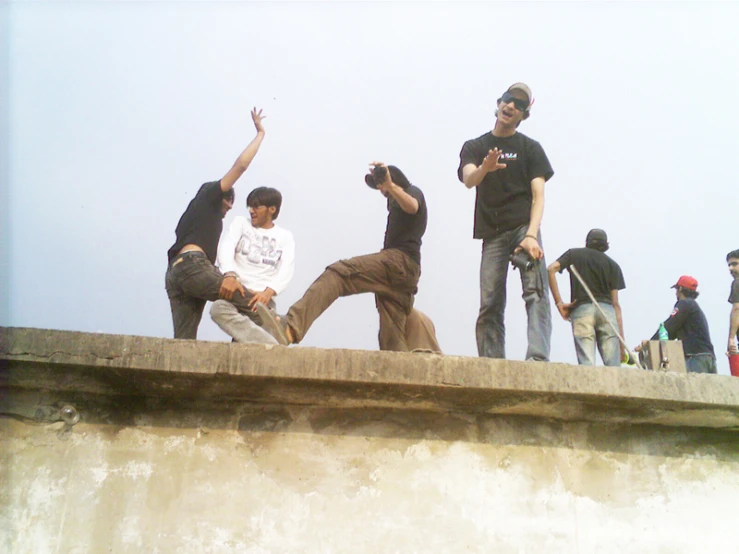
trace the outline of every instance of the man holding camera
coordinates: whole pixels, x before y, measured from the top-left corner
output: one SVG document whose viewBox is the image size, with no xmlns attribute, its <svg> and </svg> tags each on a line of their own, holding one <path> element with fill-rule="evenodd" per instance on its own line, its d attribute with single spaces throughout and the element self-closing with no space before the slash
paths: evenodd
<svg viewBox="0 0 739 554">
<path fill-rule="evenodd" d="M 567 251 L 548 267 L 550 289 L 558 310 L 563 319 L 571 321 L 578 362 L 581 365 L 595 366 L 595 353 L 596 343 L 605 366 L 619 367 L 622 358 L 628 358 L 628 354 L 618 338 L 615 329 L 624 337 L 622 314 L 617 292 L 625 288 L 624 278 L 620 266 L 605 253 L 609 247 L 607 235 L 602 229 L 593 229 L 587 234 L 585 248 L 574 248 Z M 563 303 L 556 279 L 556 273 L 571 267 L 575 267 L 601 308 L 602 312 L 596 308 L 580 281 L 570 272 L 571 303 Z"/>
<path fill-rule="evenodd" d="M 316 319 L 339 297 L 369 292 L 375 294 L 375 301 L 380 317 L 379 341 L 381 350 L 402 351 L 410 350 L 406 337 L 407 318 L 411 312 L 420 274 L 420 247 L 427 223 L 427 210 L 424 196 L 420 189 L 412 185 L 397 167 L 373 161 L 371 172 L 366 178 L 366 184 L 382 193 L 387 199 L 388 216 L 383 249 L 377 253 L 341 260 L 329 266 L 308 289 L 302 298 L 292 306 L 284 317 L 278 318 L 262 303 L 257 303 L 258 312 L 264 322 L 264 327 L 284 345 L 300 342 Z"/>
<path fill-rule="evenodd" d="M 540 144 L 517 131 L 518 124 L 529 117 L 533 99 L 530 88 L 523 83 L 514 83 L 498 100 L 494 130 L 464 143 L 461 151 L 458 177 L 467 187 L 477 189 L 474 222 L 474 238 L 483 240 L 482 256 L 480 273 L 481 305 L 476 327 L 478 352 L 480 356 L 505 359 L 505 332 L 504 317 L 508 265 L 511 255 L 517 255 L 528 318 L 528 339 L 527 360 L 548 361 L 550 352 L 551 324 L 546 268 L 540 230 L 544 206 L 544 183 L 553 176 L 553 170 L 543 149 Z"/>
</svg>

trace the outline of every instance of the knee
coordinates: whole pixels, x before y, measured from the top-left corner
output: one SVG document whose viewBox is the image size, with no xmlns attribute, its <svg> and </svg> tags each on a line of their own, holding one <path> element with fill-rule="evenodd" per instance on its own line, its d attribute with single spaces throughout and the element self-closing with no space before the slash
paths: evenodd
<svg viewBox="0 0 739 554">
<path fill-rule="evenodd" d="M 233 305 L 225 300 L 217 300 L 212 303 L 209 312 L 212 320 L 216 320 L 224 316 L 229 313 L 234 311 Z"/>
</svg>

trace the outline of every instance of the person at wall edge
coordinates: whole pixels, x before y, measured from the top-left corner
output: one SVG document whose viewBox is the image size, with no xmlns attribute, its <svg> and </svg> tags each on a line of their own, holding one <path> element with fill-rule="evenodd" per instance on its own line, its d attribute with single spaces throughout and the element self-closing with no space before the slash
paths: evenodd
<svg viewBox="0 0 739 554">
<path fill-rule="evenodd" d="M 548 267 L 550 289 L 556 306 L 562 318 L 571 322 L 578 361 L 580 365 L 595 365 L 595 355 L 596 343 L 605 366 L 620 366 L 621 359 L 628 359 L 628 354 L 619 339 L 614 329 L 618 328 L 620 336 L 624 338 L 623 321 L 618 293 L 626 287 L 620 266 L 605 253 L 609 248 L 607 234 L 602 229 L 592 229 L 587 235 L 585 248 L 570 249 Z M 561 298 L 555 274 L 574 265 L 595 298 L 603 313 L 595 306 L 579 280 L 570 272 L 571 303 L 564 303 Z"/>
<path fill-rule="evenodd" d="M 735 250 L 727 254 L 726 260 L 731 274 L 734 279 L 731 286 L 730 295 L 728 301 L 733 305 L 730 314 L 729 330 L 727 346 L 727 355 L 735 355 L 739 354 L 739 350 L 736 345 L 739 340 L 739 250 Z"/>
<path fill-rule="evenodd" d="M 249 302 L 251 295 L 240 290 L 235 277 L 224 277 L 215 266 L 218 243 L 223 229 L 223 219 L 232 207 L 235 197 L 233 186 L 249 166 L 256 155 L 265 135 L 262 111 L 253 108 L 251 116 L 257 132 L 256 136 L 239 156 L 229 171 L 220 180 L 203 184 L 181 217 L 176 228 L 176 240 L 168 252 L 168 267 L 165 277 L 165 286 L 170 302 L 174 327 L 174 337 L 178 339 L 196 339 L 198 328 L 206 302 L 221 299 L 230 300 L 242 314 L 250 311 Z"/>
<path fill-rule="evenodd" d="M 469 188 L 475 188 L 476 194 L 474 221 L 474 238 L 483 240 L 480 273 L 480 310 L 476 325 L 476 337 L 479 356 L 505 359 L 505 333 L 504 314 L 506 302 L 506 285 L 509 257 L 514 251 L 525 250 L 532 259 L 538 261 L 534 270 L 520 272 L 528 319 L 527 330 L 528 346 L 526 360 L 547 361 L 550 353 L 551 321 L 547 275 L 540 228 L 544 209 L 544 186 L 554 173 L 545 152 L 538 142 L 517 131 L 521 122 L 529 117 L 534 100 L 530 88 L 523 83 L 515 83 L 497 100 L 496 121 L 493 130 L 464 143 L 460 155 L 458 178 Z"/>
</svg>

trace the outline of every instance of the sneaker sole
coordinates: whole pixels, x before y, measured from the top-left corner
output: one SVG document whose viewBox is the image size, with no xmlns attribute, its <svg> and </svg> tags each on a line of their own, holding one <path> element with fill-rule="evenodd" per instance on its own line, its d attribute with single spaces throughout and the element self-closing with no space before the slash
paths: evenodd
<svg viewBox="0 0 739 554">
<path fill-rule="evenodd" d="M 280 345 L 289 345 L 289 341 L 283 327 L 270 310 L 263 303 L 257 302 L 256 305 L 257 312 L 262 320 L 262 327 L 275 338 Z"/>
</svg>

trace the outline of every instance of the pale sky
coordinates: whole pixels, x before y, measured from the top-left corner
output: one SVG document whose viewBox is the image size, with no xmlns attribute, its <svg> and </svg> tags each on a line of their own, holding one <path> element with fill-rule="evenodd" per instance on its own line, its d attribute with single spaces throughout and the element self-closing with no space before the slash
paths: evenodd
<svg viewBox="0 0 739 554">
<path fill-rule="evenodd" d="M 556 173 L 547 184 L 542 234 L 548 264 L 569 248 L 583 246 L 587 230 L 597 226 L 609 232 L 610 255 L 621 265 L 628 288 L 621 293 L 627 342 L 632 346 L 654 332 L 676 301 L 670 286 L 684 273 L 697 278 L 721 373 L 729 374 L 725 353 L 729 321 L 727 251 L 739 248 L 733 171 L 739 148 L 739 88 L 738 3 L 312 3 L 59 1 L 11 2 L 0 5 L 4 41 L 2 61 L 2 220 L 2 325 L 170 337 L 173 325 L 163 279 L 178 218 L 203 182 L 221 178 L 255 133 L 248 114 L 253 105 L 265 109 L 267 134 L 257 158 L 236 186 L 236 206 L 223 223 L 246 213 L 245 196 L 256 186 L 275 186 L 285 198 L 278 223 L 294 232 L 297 246 L 296 275 L 287 290 L 275 300 L 283 313 L 331 262 L 381 249 L 386 215 L 384 198 L 362 182 L 368 162 L 377 159 L 397 165 L 426 195 L 430 219 L 422 250 L 422 273 L 416 305 L 434 320 L 442 348 L 447 354 L 476 356 L 474 328 L 479 305 L 480 242 L 472 239 L 474 194 L 456 179 L 461 144 L 493 128 L 495 100 L 512 82 L 525 81 L 537 100 L 520 131 L 542 143 Z M 338 300 L 313 326 L 302 346 L 377 349 L 378 318 L 371 294 Z M 507 357 L 524 359 L 526 326 L 518 272 L 509 272 L 507 323 Z M 554 311 L 552 361 L 576 363 L 570 325 Z M 205 310 L 199 338 L 227 341 Z M 566 298 L 570 290 L 565 273 L 558 282 Z"/>
</svg>

